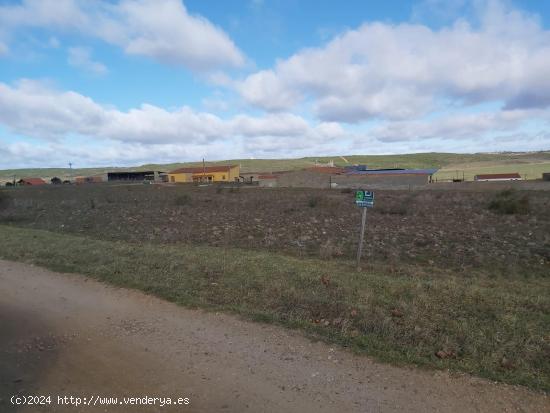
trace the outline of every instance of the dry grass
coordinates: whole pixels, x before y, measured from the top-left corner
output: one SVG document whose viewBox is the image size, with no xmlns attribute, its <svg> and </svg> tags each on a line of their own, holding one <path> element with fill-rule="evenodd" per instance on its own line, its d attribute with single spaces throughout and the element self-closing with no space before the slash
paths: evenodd
<svg viewBox="0 0 550 413">
<path fill-rule="evenodd" d="M 499 192 L 495 195 L 488 205 L 488 209 L 499 214 L 528 214 L 530 210 L 529 198 L 528 194 L 518 194 L 516 190 L 508 189 Z"/>
<path fill-rule="evenodd" d="M 273 253 L 201 246 L 143 244 L 138 245 L 28 229 L 0 226 L 0 257 L 32 263 L 58 271 L 80 273 L 117 285 L 140 289 L 183 305 L 234 312 L 255 320 L 279 323 L 371 355 L 381 360 L 399 364 L 411 364 L 471 373 L 503 382 L 526 385 L 534 389 L 550 390 L 550 278 L 532 276 L 527 279 L 522 275 L 503 277 L 485 270 L 472 270 L 467 277 L 444 268 L 373 263 L 366 265 L 362 272 L 357 272 L 351 260 L 323 261 L 316 259 L 301 259 Z"/>
</svg>

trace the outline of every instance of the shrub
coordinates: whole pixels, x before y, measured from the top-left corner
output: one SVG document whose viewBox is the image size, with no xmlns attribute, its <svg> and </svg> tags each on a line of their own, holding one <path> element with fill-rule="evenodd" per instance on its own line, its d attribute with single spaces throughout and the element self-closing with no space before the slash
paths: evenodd
<svg viewBox="0 0 550 413">
<path fill-rule="evenodd" d="M 375 208 L 375 212 L 382 214 L 389 215 L 400 215 L 402 216 L 407 215 L 408 209 L 407 205 L 403 204 L 399 204 L 395 203 L 397 204 L 392 204 L 388 206 L 382 206 L 378 208 Z"/>
<path fill-rule="evenodd" d="M 187 205 L 191 202 L 191 198 L 189 194 L 184 194 L 177 196 L 175 200 L 175 204 L 178 206 L 182 206 Z"/>
<path fill-rule="evenodd" d="M 528 214 L 530 209 L 528 195 L 521 196 L 512 189 L 507 189 L 497 193 L 488 205 L 488 209 L 499 214 Z"/>
<path fill-rule="evenodd" d="M 309 196 L 307 203 L 310 208 L 314 208 L 318 206 L 321 200 L 322 199 L 318 196 L 311 196 L 310 198 Z"/>
<path fill-rule="evenodd" d="M 0 191 L 0 210 L 5 209 L 8 207 L 10 200 L 10 199 L 9 195 L 5 192 Z"/>
</svg>

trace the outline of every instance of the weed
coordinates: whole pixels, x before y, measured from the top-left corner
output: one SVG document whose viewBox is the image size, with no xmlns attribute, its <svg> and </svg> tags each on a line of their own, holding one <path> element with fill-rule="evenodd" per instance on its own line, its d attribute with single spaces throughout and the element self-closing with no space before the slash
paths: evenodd
<svg viewBox="0 0 550 413">
<path fill-rule="evenodd" d="M 325 259 L 329 259 L 343 256 L 344 252 L 342 246 L 337 244 L 333 241 L 331 239 L 327 239 L 324 243 L 322 243 L 319 250 L 319 254 L 320 258 Z"/>
<path fill-rule="evenodd" d="M 528 214 L 530 209 L 529 198 L 527 194 L 520 196 L 517 192 L 512 189 L 507 189 L 497 193 L 489 203 L 488 209 L 496 213 L 503 214 Z"/>
<path fill-rule="evenodd" d="M 407 214 L 407 209 L 406 205 L 402 204 L 395 204 L 388 206 L 384 207 L 384 206 L 377 208 L 375 211 L 382 214 L 391 215 L 398 215 L 403 216 Z"/>
<path fill-rule="evenodd" d="M 308 199 L 307 204 L 310 208 L 314 208 L 318 206 L 321 200 L 321 197 L 317 196 L 310 196 Z"/>
<path fill-rule="evenodd" d="M 9 205 L 10 204 L 11 198 L 8 193 L 4 192 L 5 191 L 0 191 L 0 210 L 6 209 Z"/>
<path fill-rule="evenodd" d="M 183 195 L 178 195 L 175 199 L 175 205 L 179 206 L 183 206 L 188 205 L 191 203 L 191 196 L 188 194 L 181 194 Z"/>
</svg>

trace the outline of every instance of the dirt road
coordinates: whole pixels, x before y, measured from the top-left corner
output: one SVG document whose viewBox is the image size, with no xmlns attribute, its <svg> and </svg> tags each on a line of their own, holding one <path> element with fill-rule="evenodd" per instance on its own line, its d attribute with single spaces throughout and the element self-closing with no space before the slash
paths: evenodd
<svg viewBox="0 0 550 413">
<path fill-rule="evenodd" d="M 519 388 L 496 384 L 461 375 L 388 366 L 320 342 L 312 342 L 298 333 L 274 326 L 251 323 L 226 315 L 186 309 L 138 292 L 110 287 L 78 275 L 62 275 L 24 264 L 0 261 L 0 411 L 41 412 L 325 412 L 345 411 L 350 412 L 539 412 L 550 411 L 550 398 Z M 190 403 L 177 406 L 143 405 L 124 405 L 123 397 L 153 397 L 188 398 Z M 9 399 L 14 395 L 52 395 L 51 405 L 12 406 Z M 58 396 L 71 396 L 96 402 L 96 406 L 58 405 Z M 115 406 L 98 405 L 97 397 L 119 397 Z"/>
</svg>

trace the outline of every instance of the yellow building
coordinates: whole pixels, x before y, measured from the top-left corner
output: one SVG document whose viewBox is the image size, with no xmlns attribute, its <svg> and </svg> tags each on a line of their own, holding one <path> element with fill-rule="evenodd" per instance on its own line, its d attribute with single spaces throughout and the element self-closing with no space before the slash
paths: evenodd
<svg viewBox="0 0 550 413">
<path fill-rule="evenodd" d="M 239 165 L 228 165 L 226 166 L 214 166 L 181 168 L 168 172 L 168 182 L 174 183 L 207 182 L 205 183 L 214 182 L 226 182 L 239 181 L 240 169 Z"/>
</svg>

